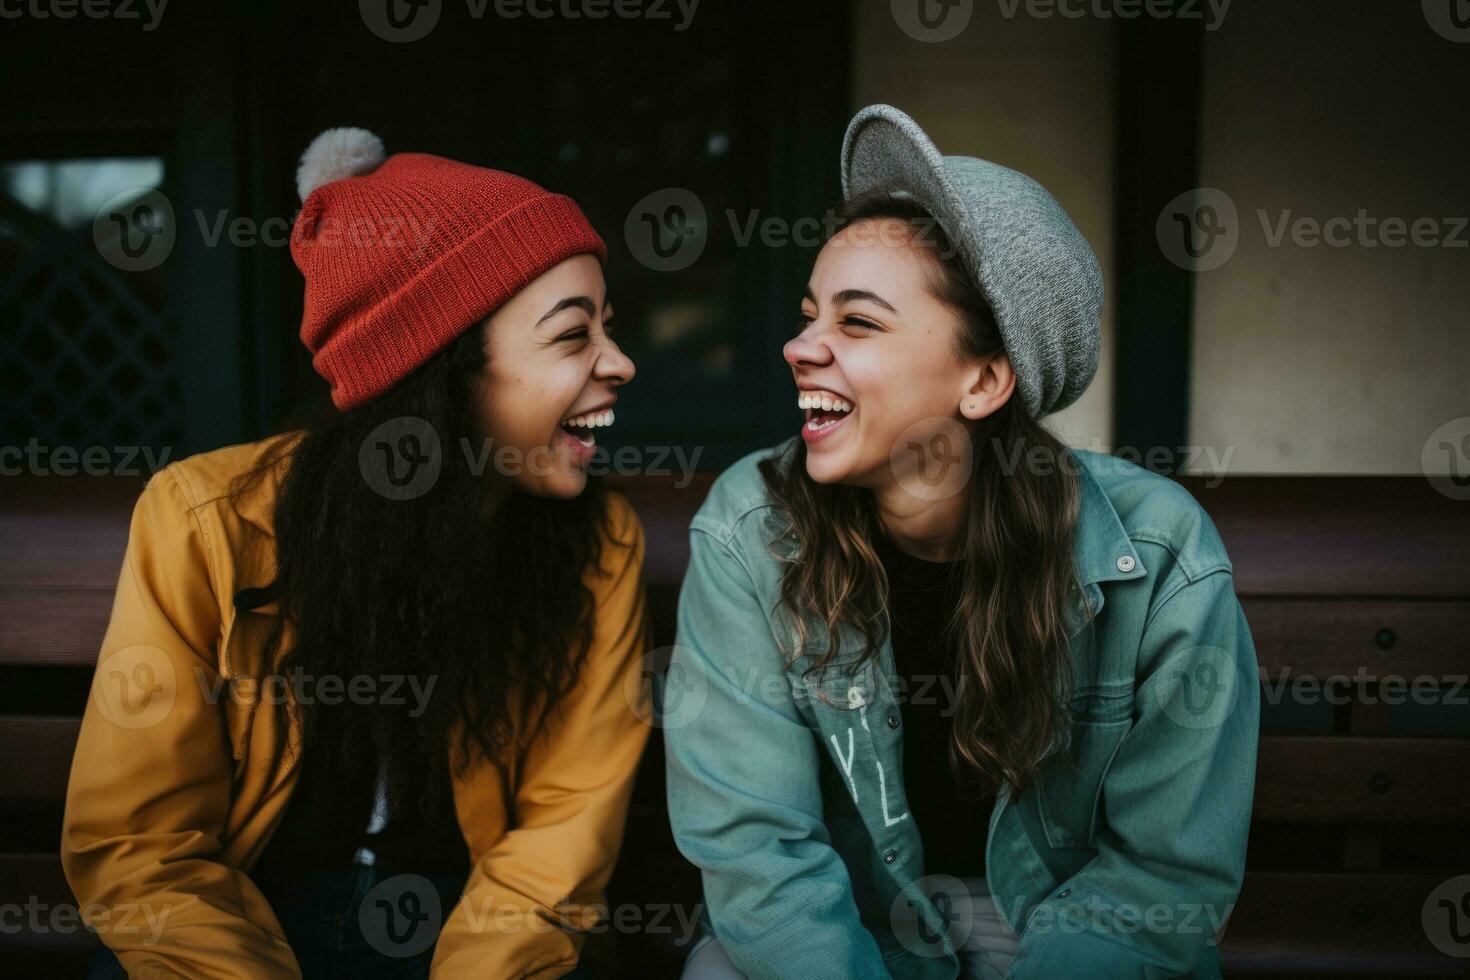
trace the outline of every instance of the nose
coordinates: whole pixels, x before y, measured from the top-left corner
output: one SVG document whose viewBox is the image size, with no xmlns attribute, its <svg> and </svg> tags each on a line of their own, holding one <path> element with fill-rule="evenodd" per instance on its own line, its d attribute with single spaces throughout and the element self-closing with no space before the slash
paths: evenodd
<svg viewBox="0 0 1470 980">
<path fill-rule="evenodd" d="M 632 380 L 636 373 L 634 361 L 622 352 L 619 346 L 609 338 L 604 337 L 601 343 L 601 348 L 593 369 L 593 378 L 615 385 L 623 385 Z"/>
<path fill-rule="evenodd" d="M 807 366 L 814 367 L 825 366 L 832 362 L 833 356 L 824 334 L 818 327 L 818 321 L 814 321 L 784 345 L 783 350 L 784 360 L 793 367 Z"/>
</svg>

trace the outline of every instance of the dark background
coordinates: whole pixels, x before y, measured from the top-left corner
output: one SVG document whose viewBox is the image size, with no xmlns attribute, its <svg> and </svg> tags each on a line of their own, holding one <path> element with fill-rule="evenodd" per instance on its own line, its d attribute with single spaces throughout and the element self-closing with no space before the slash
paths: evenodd
<svg viewBox="0 0 1470 980">
<path fill-rule="evenodd" d="M 123 272 L 98 258 L 89 217 L 66 228 L 8 196 L 0 197 L 0 359 L 6 396 L 0 418 L 0 443 L 168 445 L 176 456 L 266 434 L 324 405 L 325 392 L 296 336 L 303 289 L 280 226 L 298 211 L 295 162 L 312 138 L 327 126 L 358 125 L 381 135 L 389 152 L 421 150 L 521 174 L 580 202 L 611 248 L 609 278 L 624 343 L 640 368 L 636 398 L 623 399 L 615 438 L 634 445 L 701 444 L 704 466 L 723 466 L 738 451 L 784 436 L 795 418 L 784 364 L 773 356 L 794 316 L 814 249 L 739 248 L 722 215 L 727 208 L 790 219 L 820 212 L 838 199 L 837 150 L 845 124 L 848 12 L 844 4 L 704 1 L 683 32 L 676 7 L 671 20 L 498 19 L 491 8 L 477 21 L 462 3 L 448 2 L 435 29 L 413 43 L 388 43 L 367 29 L 355 3 L 185 3 L 174 0 L 152 31 L 121 20 L 11 20 L 3 23 L 5 90 L 3 157 L 15 160 L 144 157 L 161 161 L 161 189 L 173 206 L 178 238 L 165 264 L 147 272 Z M 640 197 L 672 185 L 695 191 L 712 217 L 708 244 L 698 263 L 676 274 L 651 271 L 628 254 L 624 219 Z M 275 223 L 274 244 L 209 244 L 221 216 Z"/>
</svg>

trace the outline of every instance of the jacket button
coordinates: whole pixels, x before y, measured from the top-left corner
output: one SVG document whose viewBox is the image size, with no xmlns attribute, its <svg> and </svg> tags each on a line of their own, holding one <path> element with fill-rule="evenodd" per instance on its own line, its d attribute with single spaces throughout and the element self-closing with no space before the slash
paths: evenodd
<svg viewBox="0 0 1470 980">
<path fill-rule="evenodd" d="M 1116 566 L 1118 570 L 1125 573 L 1132 571 L 1135 566 L 1135 560 L 1133 556 L 1126 554 L 1119 557 L 1116 562 Z"/>
<path fill-rule="evenodd" d="M 887 724 L 890 729 L 897 729 L 899 726 L 899 720 L 896 715 L 890 714 L 887 719 Z"/>
<path fill-rule="evenodd" d="M 1070 895 L 1072 890 L 1070 888 L 1066 888 L 1059 892 L 1057 898 L 1065 898 Z"/>
<path fill-rule="evenodd" d="M 893 864 L 897 858 L 896 852 L 892 850 L 888 850 L 883 854 L 883 859 L 886 864 Z"/>
</svg>

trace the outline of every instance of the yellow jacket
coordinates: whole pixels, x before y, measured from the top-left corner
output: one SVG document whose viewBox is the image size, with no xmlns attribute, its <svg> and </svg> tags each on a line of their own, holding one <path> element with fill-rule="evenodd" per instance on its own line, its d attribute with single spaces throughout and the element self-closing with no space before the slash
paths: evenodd
<svg viewBox="0 0 1470 980">
<path fill-rule="evenodd" d="M 273 514 L 276 486 L 269 478 L 232 503 L 229 484 L 272 445 L 271 439 L 190 457 L 155 474 L 136 505 L 111 619 L 102 647 L 70 775 L 61 849 L 65 873 L 85 916 L 133 977 L 231 978 L 300 977 L 300 970 L 272 908 L 247 875 L 282 817 L 297 776 L 294 754 L 273 766 L 283 739 L 295 751 L 301 737 L 296 724 L 281 732 L 268 693 L 254 696 L 249 678 L 264 676 L 263 642 L 278 612 L 273 604 L 237 614 L 232 598 L 238 589 L 265 585 L 274 578 Z M 431 968 L 434 978 L 561 976 L 576 966 L 585 929 L 595 923 L 621 843 L 633 779 L 650 729 L 640 668 L 648 637 L 642 577 L 643 531 L 625 497 L 610 493 L 611 531 L 600 565 L 584 578 L 595 595 L 595 636 L 580 680 L 542 732 L 502 771 L 483 761 L 454 786 L 455 808 L 473 864 L 463 897 L 444 922 Z"/>
</svg>

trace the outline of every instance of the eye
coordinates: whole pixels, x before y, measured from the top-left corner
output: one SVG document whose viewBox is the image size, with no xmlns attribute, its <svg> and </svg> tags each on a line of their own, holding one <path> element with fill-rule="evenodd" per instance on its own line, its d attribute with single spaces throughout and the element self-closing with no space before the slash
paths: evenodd
<svg viewBox="0 0 1470 980">
<path fill-rule="evenodd" d="M 588 336 L 588 330 L 584 327 L 567 332 L 555 338 L 557 342 L 566 342 L 586 339 Z"/>
<path fill-rule="evenodd" d="M 804 330 L 814 321 L 815 318 L 803 311 L 798 314 L 796 328 L 798 334 Z"/>
<path fill-rule="evenodd" d="M 849 315 L 843 319 L 843 324 L 859 327 L 866 330 L 875 331 L 884 329 L 877 324 L 861 317 L 853 316 Z"/>
</svg>

